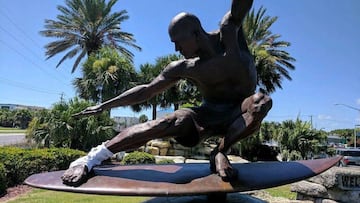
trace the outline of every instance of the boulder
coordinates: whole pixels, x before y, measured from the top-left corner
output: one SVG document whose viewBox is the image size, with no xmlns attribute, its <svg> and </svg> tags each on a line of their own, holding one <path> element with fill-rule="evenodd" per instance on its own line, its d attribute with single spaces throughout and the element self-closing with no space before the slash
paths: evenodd
<svg viewBox="0 0 360 203">
<path fill-rule="evenodd" d="M 296 192 L 301 194 L 305 194 L 307 196 L 315 197 L 319 197 L 326 198 L 327 196 L 327 190 L 323 185 L 306 181 L 302 181 L 294 183 L 291 186 L 291 190 L 292 192 Z"/>
<path fill-rule="evenodd" d="M 146 147 L 146 152 L 153 155 L 159 155 L 160 153 L 159 148 L 150 146 Z"/>
<path fill-rule="evenodd" d="M 357 190 L 350 191 L 352 190 L 345 191 L 338 189 L 333 189 L 328 191 L 328 199 L 330 199 L 341 202 L 352 203 L 359 203 L 360 201 L 360 192 L 359 190 L 355 191 Z"/>
<path fill-rule="evenodd" d="M 152 140 L 152 142 L 151 140 L 149 144 L 148 142 L 148 145 L 153 147 L 157 147 L 161 149 L 165 148 L 169 148 L 171 145 L 169 141 L 156 140 Z"/>
<path fill-rule="evenodd" d="M 336 175 L 335 174 L 337 170 L 337 168 L 335 167 L 332 168 L 320 174 L 309 179 L 308 181 L 315 183 L 320 184 L 326 187 L 326 188 L 330 188 L 335 187 L 337 183 L 336 179 Z"/>
<path fill-rule="evenodd" d="M 168 148 L 159 148 L 159 155 L 162 156 L 166 156 L 168 151 Z"/>
<path fill-rule="evenodd" d="M 291 191 L 298 193 L 297 198 L 300 199 L 313 200 L 314 202 L 329 203 L 337 202 L 355 203 L 359 203 L 360 195 L 360 172 L 359 167 L 333 167 L 323 173 L 309 179 L 295 183 L 291 185 Z"/>
</svg>

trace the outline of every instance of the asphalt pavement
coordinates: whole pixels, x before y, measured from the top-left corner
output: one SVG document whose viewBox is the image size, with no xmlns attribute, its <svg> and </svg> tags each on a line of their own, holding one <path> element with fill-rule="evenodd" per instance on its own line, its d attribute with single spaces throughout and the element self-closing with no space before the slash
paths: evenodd
<svg viewBox="0 0 360 203">
<path fill-rule="evenodd" d="M 16 133 L 8 134 L 4 133 L 6 134 L 0 134 L 0 146 L 2 146 L 14 144 L 22 143 L 26 142 L 25 135 L 24 133 Z"/>
</svg>

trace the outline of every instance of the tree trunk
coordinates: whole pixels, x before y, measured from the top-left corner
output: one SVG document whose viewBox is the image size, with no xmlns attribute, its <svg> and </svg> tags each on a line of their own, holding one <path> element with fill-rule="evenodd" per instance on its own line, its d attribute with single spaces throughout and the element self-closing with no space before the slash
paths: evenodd
<svg viewBox="0 0 360 203">
<path fill-rule="evenodd" d="M 180 103 L 174 103 L 174 111 L 178 110 L 180 105 L 178 104 Z"/>
<path fill-rule="evenodd" d="M 157 113 L 157 105 L 156 104 L 152 104 L 152 120 L 155 120 L 157 116 L 156 113 L 157 115 L 156 111 Z"/>
</svg>

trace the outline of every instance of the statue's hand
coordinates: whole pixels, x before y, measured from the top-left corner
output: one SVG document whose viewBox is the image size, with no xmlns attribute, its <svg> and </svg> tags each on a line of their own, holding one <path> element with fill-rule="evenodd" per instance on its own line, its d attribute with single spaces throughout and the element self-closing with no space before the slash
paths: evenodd
<svg viewBox="0 0 360 203">
<path fill-rule="evenodd" d="M 102 105 L 96 105 L 94 106 L 88 107 L 84 110 L 78 113 L 71 115 L 74 117 L 86 116 L 91 115 L 95 115 L 100 114 L 103 110 L 101 106 Z"/>
<path fill-rule="evenodd" d="M 77 165 L 66 170 L 62 176 L 61 175 L 61 180 L 62 178 L 64 184 L 77 187 L 87 181 L 88 177 L 88 171 L 87 166 L 83 165 Z"/>
</svg>

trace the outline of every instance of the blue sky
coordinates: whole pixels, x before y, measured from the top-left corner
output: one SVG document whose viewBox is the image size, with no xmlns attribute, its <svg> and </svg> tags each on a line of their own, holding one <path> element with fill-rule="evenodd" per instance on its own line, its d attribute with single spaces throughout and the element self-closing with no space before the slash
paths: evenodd
<svg viewBox="0 0 360 203">
<path fill-rule="evenodd" d="M 259 0 L 254 0 L 254 9 L 264 6 L 267 10 L 266 14 L 272 16 L 278 16 L 278 20 L 271 28 L 272 32 L 282 35 L 281 39 L 292 43 L 286 50 L 297 60 L 294 64 L 297 70 L 289 72 L 293 81 L 284 80 L 282 84 L 283 88 L 271 95 L 274 101 L 274 106 L 266 118 L 267 121 L 282 121 L 299 117 L 306 122 L 312 120 L 314 128 L 329 130 L 343 128 L 353 128 L 355 124 L 360 124 L 360 112 L 342 105 L 333 105 L 339 103 L 360 109 L 360 73 L 359 69 L 360 49 L 360 1 L 356 0 L 339 1 L 335 0 L 303 0 L 299 1 L 277 0 L 273 1 Z M 71 74 L 72 61 L 67 61 L 56 70 L 55 66 L 62 55 L 46 60 L 44 45 L 53 40 L 39 35 L 39 31 L 44 29 L 44 19 L 55 19 L 58 12 L 56 5 L 64 5 L 64 0 L 0 0 L 0 103 L 10 103 L 41 106 L 49 108 L 60 100 L 61 94 L 65 100 L 73 98 L 76 94 L 71 83 L 74 78 L 81 76 L 80 67 L 75 73 Z M 113 11 L 127 10 L 130 17 L 122 26 L 124 30 L 134 34 L 138 45 L 144 49 L 140 52 L 134 50 L 136 68 L 147 62 L 153 63 L 156 57 L 174 53 L 174 45 L 170 42 L 167 32 L 167 28 L 171 18 L 179 12 L 186 11 L 196 14 L 201 20 L 205 30 L 210 31 L 217 29 L 221 18 L 228 11 L 231 1 L 227 0 L 218 1 L 214 0 L 205 1 L 197 0 L 154 0 L 150 1 L 140 0 L 119 0 L 115 6 Z M 139 116 L 125 108 L 116 108 L 112 115 Z M 150 115 L 148 110 L 145 114 Z"/>
</svg>

